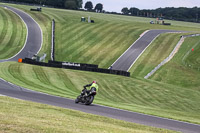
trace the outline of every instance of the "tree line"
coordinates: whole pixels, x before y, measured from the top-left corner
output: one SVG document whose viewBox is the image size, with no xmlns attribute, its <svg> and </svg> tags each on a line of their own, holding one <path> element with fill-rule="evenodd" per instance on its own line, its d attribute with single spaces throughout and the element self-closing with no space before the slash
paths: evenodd
<svg viewBox="0 0 200 133">
<path fill-rule="evenodd" d="M 60 8 L 72 9 L 77 10 L 81 8 L 82 8 L 83 2 L 82 0 L 0 0 L 0 1 L 9 2 L 20 3 L 35 4 L 49 6 Z M 96 4 L 95 8 L 93 8 L 93 3 L 91 1 L 87 1 L 85 4 L 84 8 L 89 11 L 91 11 L 102 12 L 103 8 L 103 4 L 100 3 Z"/>
<path fill-rule="evenodd" d="M 88 10 L 89 11 L 102 12 L 103 10 L 103 4 L 100 3 L 96 4 L 95 8 L 93 10 L 93 3 L 91 1 L 87 1 L 85 4 L 84 8 Z"/>
<path fill-rule="evenodd" d="M 159 8 L 151 10 L 147 10 L 145 9 L 141 10 L 135 7 L 132 7 L 128 9 L 129 8 L 125 7 L 121 10 L 123 16 L 124 15 L 139 16 L 145 17 L 160 18 L 161 18 L 173 20 L 185 21 L 196 22 L 200 22 L 200 8 L 198 7 L 189 8 L 183 7 L 175 8 L 173 7 Z M 54 7 L 59 8 L 64 8 L 69 9 L 78 10 L 82 8 L 83 2 L 82 0 L 0 0 L 0 1 L 9 2 L 14 2 L 18 3 L 19 2 L 32 4 L 45 5 Z M 91 1 L 87 1 L 85 4 L 84 8 L 88 11 L 99 12 L 114 14 L 122 14 L 120 13 L 112 12 L 108 12 L 103 10 L 103 4 L 99 3 L 94 7 L 93 8 L 93 4 Z"/>
<path fill-rule="evenodd" d="M 0 0 L 0 1 L 9 2 L 21 3 L 34 4 L 49 6 L 60 8 L 72 9 L 76 10 L 82 8 L 83 1 L 81 0 Z"/>
<path fill-rule="evenodd" d="M 175 8 L 173 7 L 159 8 L 151 10 L 141 10 L 137 8 L 133 7 L 132 6 L 129 10 L 127 7 L 123 7 L 125 8 L 122 8 L 121 13 L 125 15 L 140 16 L 145 17 L 160 18 L 173 20 L 184 21 L 196 22 L 200 22 L 200 8 L 198 7 L 189 8 L 183 7 Z"/>
</svg>

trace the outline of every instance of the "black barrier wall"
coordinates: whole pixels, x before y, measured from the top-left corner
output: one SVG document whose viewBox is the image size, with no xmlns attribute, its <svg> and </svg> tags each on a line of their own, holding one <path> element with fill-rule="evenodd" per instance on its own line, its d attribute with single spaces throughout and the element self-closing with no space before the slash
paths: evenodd
<svg viewBox="0 0 200 133">
<path fill-rule="evenodd" d="M 79 70 L 83 71 L 87 71 L 103 73 L 119 75 L 124 76 L 130 77 L 130 73 L 125 71 L 115 70 L 108 69 L 98 68 L 98 65 L 90 64 L 74 63 L 70 62 L 66 62 L 50 61 L 50 59 L 48 63 L 40 62 L 38 62 L 34 60 L 27 58 L 26 58 L 21 61 L 24 63 L 35 65 L 50 67 L 60 68 L 69 69 Z"/>
</svg>

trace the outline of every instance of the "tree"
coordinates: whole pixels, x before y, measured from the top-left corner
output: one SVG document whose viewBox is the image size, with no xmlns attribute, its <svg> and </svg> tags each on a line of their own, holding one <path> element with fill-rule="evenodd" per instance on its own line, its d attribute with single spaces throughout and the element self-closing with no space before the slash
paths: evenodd
<svg viewBox="0 0 200 133">
<path fill-rule="evenodd" d="M 103 8 L 103 4 L 99 3 L 95 6 L 96 13 L 97 12 L 102 12 Z"/>
<path fill-rule="evenodd" d="M 65 4 L 65 8 L 68 9 L 75 9 L 73 10 L 78 9 L 77 4 L 75 0 L 66 0 Z"/>
<path fill-rule="evenodd" d="M 76 0 L 77 5 L 78 9 L 82 8 L 83 1 L 81 0 Z"/>
<path fill-rule="evenodd" d="M 73 9 L 76 10 L 77 9 L 82 8 L 82 0 L 65 0 L 65 8 L 69 9 Z"/>
<path fill-rule="evenodd" d="M 138 15 L 139 9 L 134 7 L 131 7 L 129 10 L 131 14 L 131 15 L 136 16 Z"/>
<path fill-rule="evenodd" d="M 83 7 L 89 11 L 91 11 L 93 9 L 93 5 L 91 1 L 87 1 L 85 4 L 85 7 Z"/>
<path fill-rule="evenodd" d="M 124 7 L 121 11 L 123 14 L 128 15 L 129 13 L 129 11 L 127 7 Z"/>
<path fill-rule="evenodd" d="M 46 0 L 45 3 L 45 5 L 49 5 L 55 7 L 64 8 L 65 6 L 65 1 L 67 0 L 55 0 L 57 1 L 53 0 Z"/>
</svg>

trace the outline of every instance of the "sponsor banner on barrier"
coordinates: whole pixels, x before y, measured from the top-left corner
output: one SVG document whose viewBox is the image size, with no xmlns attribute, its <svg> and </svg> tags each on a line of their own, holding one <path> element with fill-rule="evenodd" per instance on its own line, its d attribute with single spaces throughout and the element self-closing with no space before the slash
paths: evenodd
<svg viewBox="0 0 200 133">
<path fill-rule="evenodd" d="M 65 66 L 73 66 L 80 67 L 82 65 L 78 63 L 67 62 L 63 62 L 62 65 Z"/>
<path fill-rule="evenodd" d="M 65 62 L 51 61 L 47 62 L 49 63 L 39 62 L 37 61 L 32 59 L 26 58 L 21 61 L 24 63 L 35 65 L 50 67 L 62 68 L 69 69 L 79 70 L 86 71 L 97 72 L 111 74 L 120 75 L 130 77 L 130 73 L 125 71 L 116 70 L 108 69 L 98 68 L 98 65 L 88 64 L 75 63 L 69 62 Z"/>
</svg>

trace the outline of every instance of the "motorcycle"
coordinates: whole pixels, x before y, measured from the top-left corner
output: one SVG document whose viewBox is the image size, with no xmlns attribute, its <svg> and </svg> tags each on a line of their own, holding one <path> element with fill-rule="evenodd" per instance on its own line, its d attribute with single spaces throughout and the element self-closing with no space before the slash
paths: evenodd
<svg viewBox="0 0 200 133">
<path fill-rule="evenodd" d="M 93 89 L 91 90 L 90 91 L 85 93 L 85 95 L 80 95 L 76 98 L 75 103 L 79 103 L 80 102 L 86 104 L 84 105 L 89 105 L 93 102 L 94 98 L 95 94 L 96 96 L 96 91 Z"/>
</svg>

